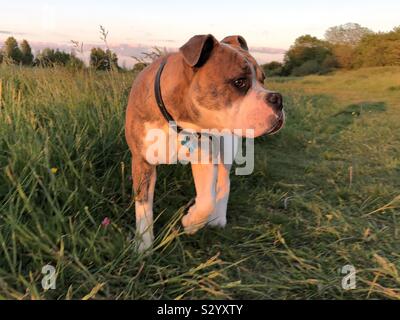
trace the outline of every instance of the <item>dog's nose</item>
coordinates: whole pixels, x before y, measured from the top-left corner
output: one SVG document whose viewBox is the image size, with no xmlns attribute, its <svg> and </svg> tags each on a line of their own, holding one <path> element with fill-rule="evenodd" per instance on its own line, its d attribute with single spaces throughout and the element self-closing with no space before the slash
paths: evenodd
<svg viewBox="0 0 400 320">
<path fill-rule="evenodd" d="M 276 92 L 271 92 L 267 94 L 266 99 L 268 104 L 280 111 L 283 109 L 283 100 L 282 95 Z"/>
</svg>

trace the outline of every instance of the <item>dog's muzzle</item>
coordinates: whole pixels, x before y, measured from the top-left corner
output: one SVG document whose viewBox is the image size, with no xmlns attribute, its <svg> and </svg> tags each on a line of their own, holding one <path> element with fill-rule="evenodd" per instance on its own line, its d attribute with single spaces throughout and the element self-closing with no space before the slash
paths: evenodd
<svg viewBox="0 0 400 320">
<path fill-rule="evenodd" d="M 272 135 L 276 133 L 282 129 L 284 125 L 285 121 L 285 112 L 282 110 L 280 115 L 278 119 L 276 121 L 271 130 L 266 133 L 266 135 Z"/>
</svg>

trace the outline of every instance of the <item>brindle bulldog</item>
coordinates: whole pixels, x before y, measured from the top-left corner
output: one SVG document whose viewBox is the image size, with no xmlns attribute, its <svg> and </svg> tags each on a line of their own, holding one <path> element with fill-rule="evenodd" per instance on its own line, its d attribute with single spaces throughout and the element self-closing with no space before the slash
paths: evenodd
<svg viewBox="0 0 400 320">
<path fill-rule="evenodd" d="M 242 132 L 240 136 L 247 136 L 248 129 L 252 129 L 252 137 L 275 133 L 281 129 L 285 120 L 281 94 L 264 89 L 265 76 L 254 58 L 250 55 L 246 41 L 240 36 L 229 36 L 219 42 L 211 35 L 198 35 L 193 37 L 176 52 L 160 58 L 141 72 L 134 82 L 129 99 L 126 116 L 126 139 L 132 154 L 132 165 L 133 187 L 135 195 L 136 227 L 138 237 L 138 249 L 141 253 L 151 247 L 154 239 L 153 228 L 153 203 L 156 178 L 156 166 L 162 162 L 149 160 L 148 154 L 149 142 L 146 137 L 151 130 L 161 130 L 168 135 L 171 125 L 169 121 L 173 120 L 176 124 L 175 130 L 180 131 L 189 130 L 199 132 L 205 129 L 228 130 L 232 136 L 231 148 L 236 150 L 236 131 Z M 191 163 L 197 196 L 194 203 L 183 218 L 182 223 L 187 234 L 193 234 L 205 225 L 224 227 L 227 221 L 226 216 L 227 206 L 230 189 L 230 171 L 232 164 L 223 162 L 216 163 Z M 168 138 L 162 143 L 169 144 Z"/>
</svg>

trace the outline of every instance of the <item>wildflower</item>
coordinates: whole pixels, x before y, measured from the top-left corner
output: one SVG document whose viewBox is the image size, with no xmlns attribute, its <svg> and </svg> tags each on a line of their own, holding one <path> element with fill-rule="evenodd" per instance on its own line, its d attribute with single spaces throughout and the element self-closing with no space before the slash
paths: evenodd
<svg viewBox="0 0 400 320">
<path fill-rule="evenodd" d="M 58 172 L 58 168 L 52 167 L 54 168 L 50 168 L 52 169 L 50 170 L 52 174 L 56 174 Z"/>
<path fill-rule="evenodd" d="M 106 216 L 102 222 L 102 226 L 105 227 L 107 227 L 109 224 L 110 226 L 111 220 L 107 217 Z"/>
</svg>

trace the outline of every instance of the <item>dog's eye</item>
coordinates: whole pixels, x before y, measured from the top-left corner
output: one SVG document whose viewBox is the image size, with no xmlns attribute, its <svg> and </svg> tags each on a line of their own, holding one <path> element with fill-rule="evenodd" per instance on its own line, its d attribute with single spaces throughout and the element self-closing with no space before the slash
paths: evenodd
<svg viewBox="0 0 400 320">
<path fill-rule="evenodd" d="M 245 89 L 247 86 L 247 79 L 245 78 L 241 78 L 234 80 L 234 82 L 233 83 L 236 88 L 241 89 Z"/>
</svg>

